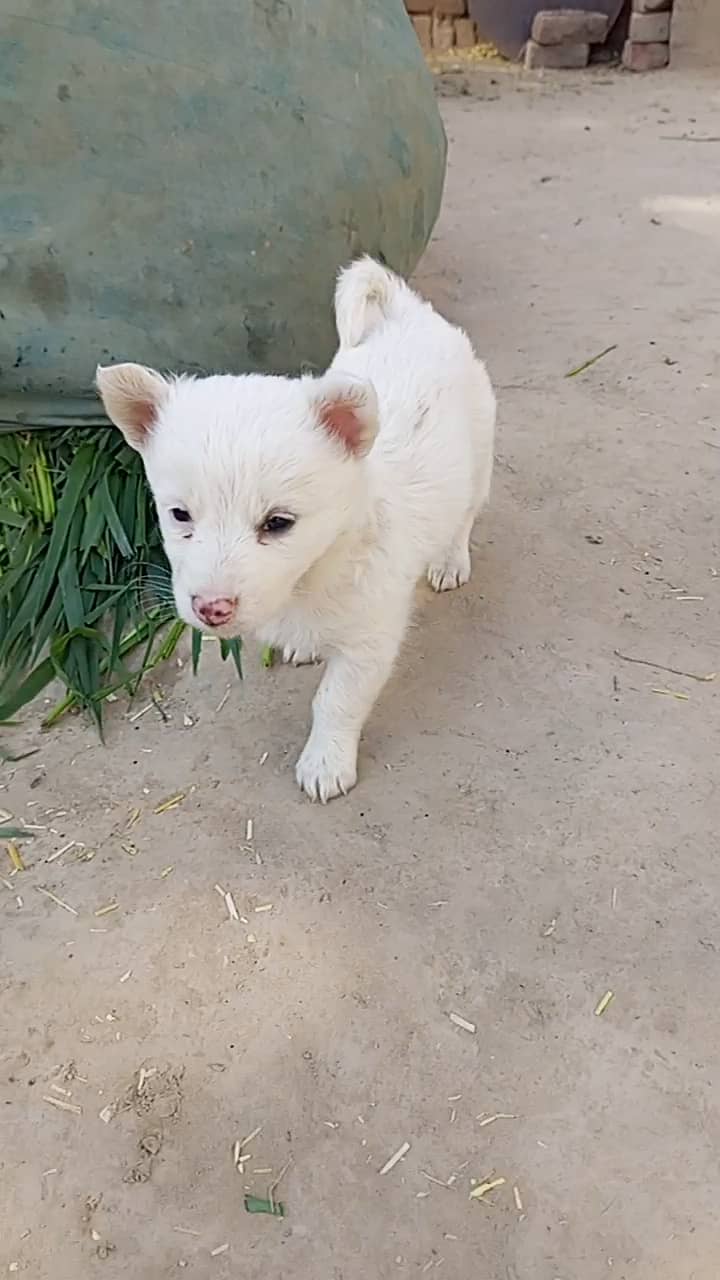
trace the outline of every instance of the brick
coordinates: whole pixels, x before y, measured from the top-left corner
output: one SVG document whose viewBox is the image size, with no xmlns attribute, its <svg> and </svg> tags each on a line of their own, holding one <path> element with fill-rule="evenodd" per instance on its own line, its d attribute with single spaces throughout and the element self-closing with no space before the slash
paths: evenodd
<svg viewBox="0 0 720 1280">
<path fill-rule="evenodd" d="M 669 59 L 669 45 L 665 43 L 639 43 L 628 40 L 624 45 L 622 57 L 623 66 L 627 69 L 632 71 L 643 72 L 660 69 L 668 65 Z"/>
<path fill-rule="evenodd" d="M 415 15 L 411 20 L 421 47 L 426 51 L 432 50 L 432 18 L 428 15 Z"/>
<path fill-rule="evenodd" d="M 565 44 L 602 43 L 606 38 L 608 31 L 608 17 L 603 13 L 569 9 L 539 11 L 535 16 L 532 26 L 532 39 L 538 44 L 551 46 Z"/>
<path fill-rule="evenodd" d="M 578 69 L 587 66 L 589 58 L 590 48 L 589 43 L 566 44 L 556 45 L 541 45 L 530 39 L 525 48 L 525 55 L 524 64 L 527 69 Z"/>
<path fill-rule="evenodd" d="M 670 31 L 670 13 L 633 13 L 631 15 L 628 36 L 629 41 L 635 43 L 662 43 L 669 41 Z"/>
<path fill-rule="evenodd" d="M 474 47 L 477 42 L 477 35 L 475 23 L 471 18 L 457 18 L 455 22 L 455 31 L 456 47 L 465 49 Z"/>
<path fill-rule="evenodd" d="M 434 6 L 434 0 L 405 0 L 405 6 L 407 10 L 411 15 L 424 14 L 430 14 Z"/>
<path fill-rule="evenodd" d="M 652 13 L 665 12 L 671 10 L 672 6 L 672 0 L 633 0 L 632 8 L 634 12 L 641 13 Z"/>
<path fill-rule="evenodd" d="M 433 49 L 439 52 L 445 52 L 453 48 L 455 41 L 455 26 L 452 18 L 442 16 L 435 12 L 432 21 L 432 41 Z"/>
<path fill-rule="evenodd" d="M 434 0 L 433 7 L 436 13 L 444 16 L 457 17 L 464 17 L 467 13 L 467 0 Z"/>
</svg>

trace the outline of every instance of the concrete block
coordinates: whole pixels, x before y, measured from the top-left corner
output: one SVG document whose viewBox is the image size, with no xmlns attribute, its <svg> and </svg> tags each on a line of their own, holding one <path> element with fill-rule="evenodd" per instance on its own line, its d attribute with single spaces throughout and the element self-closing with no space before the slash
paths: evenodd
<svg viewBox="0 0 720 1280">
<path fill-rule="evenodd" d="M 639 43 L 628 40 L 624 45 L 622 57 L 623 66 L 628 70 L 643 72 L 660 69 L 668 65 L 669 59 L 669 45 L 665 43 Z"/>
<path fill-rule="evenodd" d="M 443 16 L 435 12 L 432 19 L 432 44 L 435 51 L 445 52 L 453 48 L 455 41 L 455 25 L 452 18 Z"/>
<path fill-rule="evenodd" d="M 628 36 L 628 40 L 633 43 L 662 43 L 669 41 L 670 31 L 670 13 L 635 13 L 631 14 Z"/>
<path fill-rule="evenodd" d="M 432 48 L 432 20 L 429 14 L 427 15 L 414 15 L 411 20 L 420 44 L 424 51 L 430 51 Z"/>
<path fill-rule="evenodd" d="M 586 12 L 569 8 L 556 10 L 546 10 L 538 12 L 533 21 L 531 34 L 534 41 L 541 45 L 550 45 L 592 43 L 602 43 L 606 38 L 608 31 L 608 17 L 602 12 Z"/>
<path fill-rule="evenodd" d="M 455 22 L 455 32 L 456 46 L 459 48 L 472 48 L 477 42 L 477 33 L 474 21 L 470 18 L 457 18 Z"/>
<path fill-rule="evenodd" d="M 590 48 L 589 43 L 566 44 L 556 45 L 541 45 L 531 39 L 526 45 L 524 63 L 526 69 L 534 70 L 539 69 L 578 69 L 587 66 L 589 58 Z"/>
</svg>

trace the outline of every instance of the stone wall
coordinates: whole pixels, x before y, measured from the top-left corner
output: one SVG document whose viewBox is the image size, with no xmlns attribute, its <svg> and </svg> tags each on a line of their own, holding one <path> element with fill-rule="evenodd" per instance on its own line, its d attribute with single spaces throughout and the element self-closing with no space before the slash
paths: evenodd
<svg viewBox="0 0 720 1280">
<path fill-rule="evenodd" d="M 477 41 L 476 25 L 469 16 L 466 0 L 404 0 L 421 45 L 427 51 L 447 52 L 453 48 L 471 48 Z"/>
</svg>

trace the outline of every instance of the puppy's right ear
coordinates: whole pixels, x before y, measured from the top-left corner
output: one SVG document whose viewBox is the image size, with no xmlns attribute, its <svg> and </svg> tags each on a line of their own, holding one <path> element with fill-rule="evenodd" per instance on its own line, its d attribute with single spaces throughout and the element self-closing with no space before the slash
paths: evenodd
<svg viewBox="0 0 720 1280">
<path fill-rule="evenodd" d="M 160 374 L 149 368 L 131 363 L 103 367 L 99 365 L 96 372 L 96 385 L 108 416 L 113 423 L 121 430 L 129 444 L 138 451 L 142 452 L 156 423 L 160 411 L 167 397 L 169 384 Z"/>
</svg>

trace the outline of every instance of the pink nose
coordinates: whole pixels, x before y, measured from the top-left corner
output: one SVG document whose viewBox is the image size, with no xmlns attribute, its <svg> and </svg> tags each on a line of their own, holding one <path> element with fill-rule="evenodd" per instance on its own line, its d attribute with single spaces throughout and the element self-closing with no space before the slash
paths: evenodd
<svg viewBox="0 0 720 1280">
<path fill-rule="evenodd" d="M 232 620 L 237 604 L 237 598 L 230 598 L 226 597 L 211 599 L 206 599 L 200 596 L 193 596 L 191 601 L 193 610 L 197 617 L 206 625 L 210 627 L 219 627 L 227 624 Z"/>
</svg>

